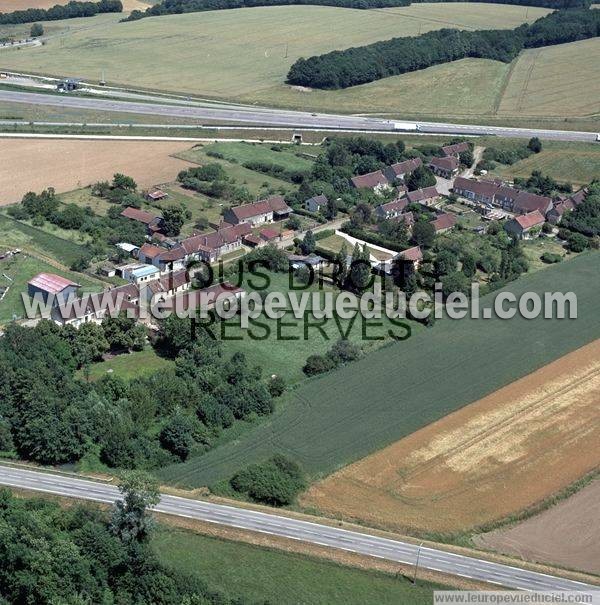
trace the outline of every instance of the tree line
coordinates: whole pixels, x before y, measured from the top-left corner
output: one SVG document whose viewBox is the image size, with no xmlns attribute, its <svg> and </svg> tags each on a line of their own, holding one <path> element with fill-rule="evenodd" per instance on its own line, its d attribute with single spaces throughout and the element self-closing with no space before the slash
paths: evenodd
<svg viewBox="0 0 600 605">
<path fill-rule="evenodd" d="M 294 5 L 311 5 L 330 6 L 365 10 L 377 8 L 402 7 L 410 6 L 413 2 L 418 3 L 440 2 L 448 0 L 163 0 L 143 11 L 135 10 L 124 21 L 138 20 L 145 17 L 229 9 L 271 6 Z M 590 7 L 591 0 L 486 0 L 487 2 L 528 6 L 543 7 L 555 9 Z"/>
<path fill-rule="evenodd" d="M 101 0 L 98 2 L 82 2 L 73 0 L 64 5 L 58 4 L 48 9 L 32 8 L 14 11 L 9 13 L 0 13 L 0 24 L 17 24 L 38 21 L 48 21 L 68 19 L 83 17 L 91 17 L 101 13 L 119 13 L 123 11 L 122 0 Z"/>
<path fill-rule="evenodd" d="M 339 89 L 366 83 L 387 77 L 427 68 L 431 66 L 470 57 L 510 62 L 524 49 L 559 44 L 600 36 L 600 10 L 578 9 L 556 11 L 529 25 L 525 24 L 513 30 L 491 30 L 471 31 L 452 29 L 445 29 L 429 32 L 416 37 L 404 37 L 339 51 L 335 51 L 306 59 L 300 58 L 289 69 L 287 80 L 290 84 L 323 89 Z"/>
</svg>

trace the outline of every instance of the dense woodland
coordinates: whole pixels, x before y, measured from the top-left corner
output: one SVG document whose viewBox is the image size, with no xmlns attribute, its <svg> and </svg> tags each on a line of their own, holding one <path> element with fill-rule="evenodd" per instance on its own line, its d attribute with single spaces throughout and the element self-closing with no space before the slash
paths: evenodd
<svg viewBox="0 0 600 605">
<path fill-rule="evenodd" d="M 298 5 L 310 5 L 331 6 L 356 9 L 366 9 L 410 6 L 413 3 L 423 3 L 462 0 L 163 0 L 143 11 L 134 10 L 126 20 L 130 21 L 140 19 L 145 17 L 206 11 L 265 6 Z M 485 0 L 491 3 L 498 3 L 552 8 L 557 9 L 581 7 L 589 7 L 591 0 Z"/>
<path fill-rule="evenodd" d="M 48 9 L 31 8 L 23 10 L 14 11 L 9 13 L 0 13 L 0 24 L 15 24 L 42 21 L 50 21 L 84 17 L 91 17 L 101 13 L 119 13 L 123 11 L 123 7 L 120 0 L 101 0 L 98 2 L 82 2 L 73 0 L 64 5 L 58 4 Z"/>
<path fill-rule="evenodd" d="M 435 65 L 470 57 L 510 62 L 524 49 L 565 43 L 600 36 L 600 10 L 572 9 L 554 12 L 538 20 L 531 25 L 523 25 L 513 30 L 489 30 L 473 31 L 450 29 L 434 31 L 415 37 L 401 37 L 368 45 L 297 60 L 289 70 L 287 81 L 291 84 L 324 89 L 345 88 L 408 72 L 420 70 Z"/>
</svg>

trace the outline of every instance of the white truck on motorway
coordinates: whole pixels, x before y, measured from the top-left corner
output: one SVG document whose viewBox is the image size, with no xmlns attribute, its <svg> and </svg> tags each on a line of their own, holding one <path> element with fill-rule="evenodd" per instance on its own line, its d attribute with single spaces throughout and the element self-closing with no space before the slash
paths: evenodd
<svg viewBox="0 0 600 605">
<path fill-rule="evenodd" d="M 420 130 L 418 125 L 417 123 L 401 122 L 393 122 L 393 126 L 394 130 L 407 131 L 416 131 Z"/>
</svg>

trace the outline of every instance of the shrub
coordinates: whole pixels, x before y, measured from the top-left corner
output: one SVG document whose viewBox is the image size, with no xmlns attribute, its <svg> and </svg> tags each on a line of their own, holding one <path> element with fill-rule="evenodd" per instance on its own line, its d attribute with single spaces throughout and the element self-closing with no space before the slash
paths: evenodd
<svg viewBox="0 0 600 605">
<path fill-rule="evenodd" d="M 272 397 L 279 397 L 285 392 L 286 386 L 285 380 L 279 376 L 275 376 L 270 379 L 268 386 L 268 390 Z"/>
<path fill-rule="evenodd" d="M 578 233 L 571 233 L 567 241 L 569 250 L 576 253 L 582 252 L 589 247 L 589 243 L 587 238 L 583 235 Z"/>
<path fill-rule="evenodd" d="M 540 257 L 542 261 L 543 262 L 547 264 L 552 264 L 557 263 L 562 261 L 562 255 L 553 253 L 547 252 L 543 254 Z"/>
<path fill-rule="evenodd" d="M 294 501 L 298 493 L 306 488 L 306 481 L 300 467 L 294 462 L 281 455 L 276 455 L 264 463 L 250 465 L 233 476 L 230 481 L 231 487 L 239 493 L 244 494 L 256 501 L 277 506 L 282 506 L 290 504 Z"/>
<path fill-rule="evenodd" d="M 303 368 L 303 372 L 308 376 L 312 376 L 327 372 L 334 368 L 335 364 L 331 358 L 323 355 L 313 354 L 308 357 Z"/>
</svg>

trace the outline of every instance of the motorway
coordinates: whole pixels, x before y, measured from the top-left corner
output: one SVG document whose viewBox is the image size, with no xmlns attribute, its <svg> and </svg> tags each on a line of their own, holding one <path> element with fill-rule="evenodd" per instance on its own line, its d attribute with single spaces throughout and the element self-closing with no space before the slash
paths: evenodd
<svg viewBox="0 0 600 605">
<path fill-rule="evenodd" d="M 598 591 L 600 587 L 440 550 L 315 523 L 290 518 L 285 516 L 167 495 L 162 495 L 160 503 L 153 509 L 157 512 L 301 541 L 415 566 L 418 557 L 419 567 L 514 589 L 554 591 L 570 590 L 581 591 Z M 112 503 L 121 496 L 114 486 L 68 476 L 40 472 L 0 465 L 0 484 L 17 488 L 48 493 L 60 496 L 107 503 Z"/>
<path fill-rule="evenodd" d="M 110 99 L 81 97 L 68 94 L 47 94 L 4 90 L 0 90 L 0 101 L 36 105 L 54 106 L 68 108 L 174 117 L 225 122 L 242 125 L 273 126 L 285 128 L 303 128 L 329 130 L 350 130 L 372 132 L 396 132 L 393 121 L 380 118 L 345 115 L 321 114 L 247 106 L 232 106 L 207 103 L 203 106 L 184 106 L 145 102 L 123 101 Z M 428 134 L 467 135 L 493 135 L 507 137 L 529 138 L 535 136 L 540 138 L 567 141 L 583 141 L 592 142 L 597 140 L 598 133 L 585 132 L 518 128 L 424 122 L 417 122 L 419 133 Z"/>
</svg>

